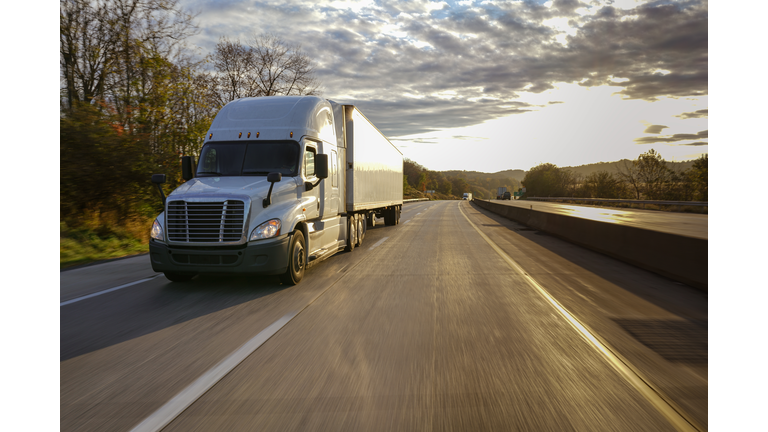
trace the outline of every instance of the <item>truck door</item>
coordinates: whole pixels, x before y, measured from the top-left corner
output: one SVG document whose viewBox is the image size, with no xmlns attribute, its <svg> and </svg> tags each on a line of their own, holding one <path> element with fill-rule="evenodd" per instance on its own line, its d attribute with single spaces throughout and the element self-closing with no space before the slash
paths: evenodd
<svg viewBox="0 0 768 432">
<path fill-rule="evenodd" d="M 326 192 L 328 199 L 328 206 L 327 211 L 324 217 L 329 217 L 339 213 L 340 205 L 340 199 L 338 161 L 338 154 L 335 149 L 330 151 L 329 156 L 329 171 L 329 177 L 326 181 L 327 188 Z"/>
<path fill-rule="evenodd" d="M 304 182 L 316 183 L 318 179 L 315 174 L 315 157 L 318 152 L 317 144 L 313 141 L 307 140 L 305 143 L 305 149 L 302 162 L 302 173 Z M 307 220 L 316 219 L 320 217 L 321 204 L 320 195 L 322 188 L 317 187 L 309 191 L 303 191 L 301 200 L 304 210 L 304 214 Z"/>
</svg>

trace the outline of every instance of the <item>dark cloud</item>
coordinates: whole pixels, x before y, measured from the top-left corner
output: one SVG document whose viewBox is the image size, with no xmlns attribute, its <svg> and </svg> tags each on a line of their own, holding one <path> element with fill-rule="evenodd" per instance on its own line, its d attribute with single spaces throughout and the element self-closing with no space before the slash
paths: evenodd
<svg viewBox="0 0 768 432">
<path fill-rule="evenodd" d="M 549 101 L 548 104 L 551 105 L 558 104 L 562 104 L 565 102 L 561 101 Z"/>
<path fill-rule="evenodd" d="M 668 128 L 668 126 L 658 125 L 649 125 L 644 131 L 644 133 L 655 134 L 660 134 L 663 129 Z"/>
<path fill-rule="evenodd" d="M 701 109 L 703 110 L 698 110 L 694 112 L 687 112 L 676 116 L 674 116 L 682 119 L 699 118 L 708 117 L 708 109 Z"/>
<path fill-rule="evenodd" d="M 704 130 L 695 134 L 676 134 L 669 136 L 647 137 L 636 138 L 634 141 L 637 144 L 669 143 L 689 140 L 704 139 L 708 138 L 708 130 Z M 692 143 L 687 145 L 693 145 Z"/>
<path fill-rule="evenodd" d="M 689 146 L 701 146 L 708 145 L 708 142 L 704 142 L 701 141 L 692 143 L 684 144 L 680 144 L 678 145 Z"/>
</svg>

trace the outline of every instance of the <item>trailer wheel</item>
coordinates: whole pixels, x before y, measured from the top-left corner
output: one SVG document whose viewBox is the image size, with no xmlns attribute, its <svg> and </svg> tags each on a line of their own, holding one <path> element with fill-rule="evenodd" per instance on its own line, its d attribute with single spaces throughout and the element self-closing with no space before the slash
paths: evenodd
<svg viewBox="0 0 768 432">
<path fill-rule="evenodd" d="M 353 251 L 357 243 L 357 215 L 349 215 L 347 221 L 347 244 L 345 248 L 345 251 L 349 252 Z"/>
<path fill-rule="evenodd" d="M 306 262 L 305 241 L 303 233 L 298 229 L 291 237 L 291 240 L 289 250 L 289 262 L 287 271 L 283 274 L 280 277 L 282 283 L 288 285 L 296 285 L 301 281 L 304 275 L 306 267 Z"/>
<path fill-rule="evenodd" d="M 400 220 L 400 217 L 401 207 L 397 206 L 394 211 L 395 213 L 395 225 L 399 224 Z"/>
<path fill-rule="evenodd" d="M 367 225 L 366 219 L 364 214 L 358 214 L 357 217 L 357 237 L 358 237 L 356 246 L 362 246 L 363 241 L 365 236 Z"/>
<path fill-rule="evenodd" d="M 376 223 L 376 216 L 375 212 L 369 212 L 366 216 L 367 225 L 372 228 L 375 227 Z"/>
<path fill-rule="evenodd" d="M 196 274 L 179 273 L 173 272 L 165 272 L 164 274 L 166 278 L 173 282 L 186 282 L 192 279 Z"/>
</svg>

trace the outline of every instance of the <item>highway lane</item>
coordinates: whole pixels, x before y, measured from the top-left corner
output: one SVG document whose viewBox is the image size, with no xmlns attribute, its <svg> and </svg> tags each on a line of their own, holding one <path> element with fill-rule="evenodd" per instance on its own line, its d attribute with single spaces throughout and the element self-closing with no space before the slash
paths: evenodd
<svg viewBox="0 0 768 432">
<path fill-rule="evenodd" d="M 494 203 L 533 209 L 533 210 L 553 213 L 610 223 L 632 226 L 644 229 L 664 232 L 698 238 L 708 239 L 708 215 L 704 214 L 679 213 L 637 209 L 626 209 L 567 204 L 551 202 L 524 200 L 493 200 Z"/>
<path fill-rule="evenodd" d="M 167 430 L 531 430 L 672 430 L 668 422 L 553 310 L 477 233 L 459 211 L 459 204 L 472 221 L 576 314 L 628 358 L 699 422 L 706 424 L 706 363 L 674 362 L 649 349 L 617 324 L 616 318 L 652 319 L 706 322 L 706 296 L 672 282 L 537 233 L 455 201 L 408 204 L 398 227 L 377 227 L 368 231 L 363 248 L 333 257 L 310 270 L 301 284 L 287 289 L 271 278 L 197 278 L 189 284 L 171 284 L 162 278 L 61 307 L 61 430 L 129 430 L 249 339 L 291 311 L 305 309 L 168 426 Z"/>
</svg>

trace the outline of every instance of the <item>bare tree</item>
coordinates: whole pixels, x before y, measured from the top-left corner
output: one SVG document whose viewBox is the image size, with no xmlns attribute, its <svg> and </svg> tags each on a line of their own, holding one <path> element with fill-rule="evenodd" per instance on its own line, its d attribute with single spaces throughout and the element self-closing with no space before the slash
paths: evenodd
<svg viewBox="0 0 768 432">
<path fill-rule="evenodd" d="M 261 34 L 252 38 L 250 42 L 254 55 L 259 78 L 258 85 L 263 96 L 282 95 L 310 95 L 317 94 L 319 85 L 314 75 L 314 68 L 311 60 L 301 49 L 300 45 L 288 45 L 282 40 L 273 34 Z"/>
<path fill-rule="evenodd" d="M 640 180 L 636 161 L 629 161 L 625 160 L 623 165 L 621 164 L 617 164 L 617 174 L 621 180 L 631 188 L 635 195 L 638 201 L 641 197 L 642 185 Z"/>
<path fill-rule="evenodd" d="M 209 57 L 216 73 L 211 79 L 217 84 L 211 96 L 214 103 L 221 106 L 237 98 L 282 95 L 310 95 L 319 94 L 319 85 L 314 73 L 314 67 L 312 61 L 301 49 L 299 45 L 289 45 L 275 35 L 269 34 L 254 35 L 245 45 L 238 40 L 231 40 L 225 37 L 221 38 L 214 51 Z"/>
</svg>

